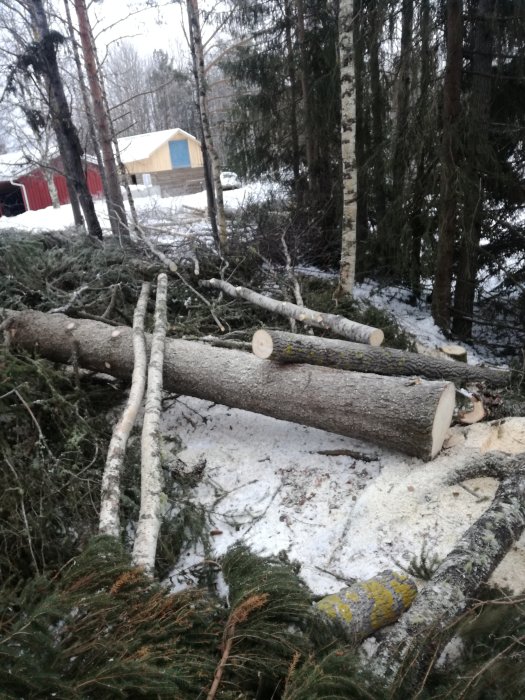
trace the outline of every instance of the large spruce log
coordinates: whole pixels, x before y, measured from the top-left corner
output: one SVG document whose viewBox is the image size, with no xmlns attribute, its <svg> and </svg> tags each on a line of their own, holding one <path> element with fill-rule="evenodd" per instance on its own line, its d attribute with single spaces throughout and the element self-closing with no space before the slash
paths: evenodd
<svg viewBox="0 0 525 700">
<path fill-rule="evenodd" d="M 227 282 L 213 278 L 209 280 L 200 280 L 199 285 L 205 287 L 218 289 L 235 298 L 241 298 L 268 311 L 279 314 L 311 326 L 319 327 L 358 342 L 375 346 L 381 345 L 384 339 L 384 334 L 382 330 L 358 323 L 345 318 L 339 315 L 320 312 L 285 301 L 280 301 L 263 295 L 241 286 L 234 286 Z"/>
<path fill-rule="evenodd" d="M 270 359 L 280 363 L 304 363 L 334 367 L 339 369 L 388 375 L 405 376 L 420 376 L 430 379 L 444 379 L 456 382 L 482 381 L 493 386 L 504 386 L 510 379 L 509 373 L 505 371 L 469 365 L 457 362 L 384 347 L 371 347 L 342 340 L 328 339 L 276 331 L 262 329 L 255 332 L 252 342 L 252 349 L 257 358 Z"/>
<path fill-rule="evenodd" d="M 212 347 L 194 342 L 168 339 L 165 352 L 164 383 L 167 390 L 366 440 L 425 459 L 432 459 L 440 450 L 451 420 L 455 403 L 454 384 L 446 382 L 402 379 L 371 374 L 351 373 L 329 368 L 306 365 L 281 366 L 261 360 L 249 353 Z M 64 363 L 75 361 L 83 367 L 129 380 L 133 369 L 132 328 L 116 327 L 96 321 L 72 319 L 61 314 L 47 314 L 35 311 L 8 312 L 4 326 L 9 342 L 15 347 L 37 352 L 48 359 Z"/>
</svg>

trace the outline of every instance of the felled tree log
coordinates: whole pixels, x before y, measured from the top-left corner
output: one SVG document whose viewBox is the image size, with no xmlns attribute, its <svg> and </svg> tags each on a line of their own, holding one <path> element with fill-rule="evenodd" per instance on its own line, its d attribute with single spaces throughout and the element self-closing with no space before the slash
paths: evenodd
<svg viewBox="0 0 525 700">
<path fill-rule="evenodd" d="M 455 403 L 455 391 L 453 383 L 419 381 L 346 372 L 329 368 L 306 365 L 279 366 L 239 351 L 222 349 L 182 340 L 168 340 L 165 346 L 164 386 L 168 390 L 369 441 L 425 459 L 432 459 L 440 450 L 451 420 Z M 26 311 L 8 313 L 9 319 L 4 325 L 10 342 L 14 346 L 39 353 L 50 360 L 67 363 L 73 358 L 82 367 L 129 379 L 133 368 L 132 331 L 129 327 L 110 327 L 98 321 L 70 319 L 64 315 Z"/>
<path fill-rule="evenodd" d="M 358 643 L 371 635 L 378 630 L 397 621 L 402 614 L 411 606 L 417 594 L 417 587 L 414 581 L 408 575 L 389 570 L 385 570 L 367 581 L 358 581 L 349 587 L 343 589 L 336 593 L 326 596 L 316 603 L 316 608 L 333 620 L 337 620 L 341 625 L 351 643 Z"/>
<path fill-rule="evenodd" d="M 430 379 L 444 379 L 457 382 L 482 381 L 495 386 L 504 386 L 509 380 L 509 372 L 475 366 L 389 348 L 370 347 L 360 344 L 343 341 L 262 329 L 255 332 L 252 341 L 252 349 L 255 355 L 263 359 L 269 359 L 282 363 L 304 363 L 334 367 L 340 369 L 389 375 L 406 376 L 421 376 Z"/>
<path fill-rule="evenodd" d="M 415 682 L 424 675 L 432 658 L 438 658 L 440 649 L 448 639 L 440 636 L 467 607 L 480 588 L 488 579 L 514 542 L 518 540 L 525 528 L 525 453 L 511 456 L 494 452 L 483 455 L 456 472 L 449 480 L 450 484 L 482 476 L 497 477 L 501 481 L 492 503 L 479 519 L 464 533 L 454 548 L 447 556 L 426 586 L 418 595 L 413 605 L 398 623 L 385 632 L 376 655 L 367 664 L 367 668 L 391 682 L 402 669 L 409 667 Z"/>
<path fill-rule="evenodd" d="M 311 326 L 319 327 L 358 342 L 375 346 L 380 346 L 384 339 L 384 334 L 382 330 L 367 326 L 347 319 L 339 315 L 318 312 L 289 302 L 276 300 L 240 286 L 236 287 L 227 282 L 216 279 L 200 280 L 200 286 L 218 289 L 235 298 L 242 298 L 253 304 L 272 312 L 294 319 Z"/>
</svg>

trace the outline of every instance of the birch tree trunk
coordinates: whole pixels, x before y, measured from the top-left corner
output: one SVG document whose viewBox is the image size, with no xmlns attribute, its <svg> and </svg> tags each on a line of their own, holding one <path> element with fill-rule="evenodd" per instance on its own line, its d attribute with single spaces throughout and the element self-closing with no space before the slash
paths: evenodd
<svg viewBox="0 0 525 700">
<path fill-rule="evenodd" d="M 113 234 L 118 238 L 124 236 L 129 237 L 129 232 L 122 194 L 113 150 L 109 117 L 105 109 L 101 82 L 96 63 L 94 46 L 91 39 L 90 25 L 85 0 L 74 0 L 75 9 L 78 19 L 80 36 L 87 76 L 90 88 L 94 114 L 97 127 L 107 181 L 107 206 L 110 223 Z"/>
<path fill-rule="evenodd" d="M 151 344 L 151 351 L 148 369 L 146 403 L 143 424 L 141 450 L 141 491 L 140 512 L 132 558 L 135 565 L 143 567 L 150 575 L 154 569 L 156 550 L 162 515 L 162 475 L 160 459 L 160 449 L 158 429 L 161 411 L 165 339 L 167 322 L 167 275 L 163 273 L 158 276 L 155 315 L 155 324 Z"/>
<path fill-rule="evenodd" d="M 60 204 L 58 192 L 56 186 L 54 179 L 53 172 L 44 166 L 42 169 L 43 175 L 47 185 L 49 192 L 53 208 L 57 209 L 60 208 Z"/>
<path fill-rule="evenodd" d="M 204 64 L 204 54 L 202 42 L 198 0 L 187 0 L 187 10 L 190 29 L 190 45 L 197 82 L 197 88 L 199 103 L 199 109 L 204 140 L 211 160 L 211 173 L 213 181 L 216 206 L 216 212 L 219 241 L 222 247 L 227 247 L 227 232 L 221 178 L 221 169 L 218 154 L 214 144 L 210 123 L 207 93 L 207 83 Z"/>
<path fill-rule="evenodd" d="M 236 287 L 227 282 L 215 279 L 200 281 L 200 286 L 216 288 L 235 298 L 241 298 L 269 311 L 294 319 L 306 324 L 326 329 L 355 341 L 376 346 L 381 345 L 384 339 L 384 334 L 381 330 L 358 323 L 336 314 L 323 313 L 285 301 L 279 301 L 240 286 Z"/>
<path fill-rule="evenodd" d="M 356 120 L 355 83 L 353 35 L 353 0 L 341 0 L 339 15 L 339 48 L 341 79 L 341 146 L 343 189 L 342 244 L 339 283 L 336 296 L 352 295 L 355 280 L 356 248 L 357 193 L 356 188 L 357 179 L 355 149 L 355 128 Z"/>
<path fill-rule="evenodd" d="M 150 289 L 149 283 L 143 283 L 141 291 L 134 314 L 133 333 L 134 366 L 132 376 L 132 381 L 129 396 L 122 414 L 114 429 L 108 450 L 107 458 L 102 480 L 101 505 L 99 523 L 99 532 L 119 538 L 120 533 L 120 521 L 119 517 L 120 497 L 120 476 L 122 471 L 128 438 L 135 423 L 138 411 L 142 403 L 146 381 L 147 355 L 146 344 L 144 332 L 144 321 Z"/>
</svg>

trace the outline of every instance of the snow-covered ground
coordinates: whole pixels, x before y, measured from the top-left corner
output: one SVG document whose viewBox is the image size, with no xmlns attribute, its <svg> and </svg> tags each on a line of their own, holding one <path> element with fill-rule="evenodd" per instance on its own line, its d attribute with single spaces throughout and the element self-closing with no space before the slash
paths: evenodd
<svg viewBox="0 0 525 700">
<path fill-rule="evenodd" d="M 360 441 L 187 397 L 180 397 L 163 416 L 163 435 L 180 437 L 184 449 L 177 454 L 170 452 L 172 441 L 163 440 L 164 462 L 173 471 L 192 472 L 198 468 L 201 480 L 185 496 L 209 512 L 209 532 L 215 556 L 219 556 L 234 542 L 241 539 L 259 553 L 285 556 L 300 563 L 300 573 L 314 592 L 322 594 L 339 590 L 347 579 L 369 577 L 384 569 L 408 565 L 413 558 L 425 551 L 428 557 L 444 557 L 464 531 L 485 510 L 496 489 L 493 479 L 477 479 L 464 486 L 444 486 L 447 474 L 474 455 L 493 448 L 514 453 L 525 450 L 525 419 L 511 419 L 495 424 L 478 424 L 469 428 L 453 427 L 441 455 L 428 464 Z M 143 196 L 135 202 L 141 219 L 163 240 L 192 235 L 210 235 L 205 218 L 206 202 L 205 192 L 189 196 L 164 199 Z M 430 350 L 447 342 L 432 321 L 428 307 L 408 305 L 398 290 L 367 283 L 357 287 L 357 296 L 393 313 L 401 326 Z M 0 218 L 0 232 L 14 227 L 31 231 L 66 229 L 74 224 L 70 206 L 27 213 L 14 218 Z M 525 588 L 525 537 L 498 568 L 493 580 L 518 592 Z M 246 202 L 268 196 L 268 186 L 252 185 L 224 193 L 229 213 L 237 212 Z M 188 549 L 170 579 L 175 588 L 192 579 L 192 567 L 199 565 L 205 554 L 201 545 Z M 104 229 L 109 229 L 103 201 L 95 203 Z M 469 350 L 469 362 L 481 362 L 484 357 Z"/>
</svg>

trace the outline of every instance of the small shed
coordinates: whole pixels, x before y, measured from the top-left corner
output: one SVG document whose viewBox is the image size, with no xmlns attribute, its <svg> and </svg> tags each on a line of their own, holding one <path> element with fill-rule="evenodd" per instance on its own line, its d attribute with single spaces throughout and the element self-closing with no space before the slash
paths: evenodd
<svg viewBox="0 0 525 700">
<path fill-rule="evenodd" d="M 192 193 L 204 189 L 204 174 L 202 154 L 200 142 L 193 136 L 179 127 L 140 135 L 118 138 L 118 145 L 121 156 L 132 184 L 142 184 L 160 187 L 161 196 L 169 196 Z"/>
<path fill-rule="evenodd" d="M 15 216 L 29 210 L 38 210 L 46 208 L 52 205 L 51 195 L 41 166 L 29 161 L 22 151 L 18 151 L 0 155 L 0 216 Z M 61 205 L 69 203 L 69 195 L 65 177 L 62 173 L 61 159 L 57 154 L 50 158 L 49 167 L 53 169 L 53 178 Z M 89 155 L 84 157 L 87 183 L 89 190 L 93 196 L 101 195 L 103 191 L 102 179 L 95 159 Z"/>
</svg>

